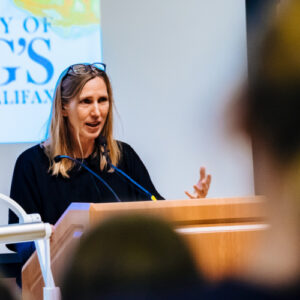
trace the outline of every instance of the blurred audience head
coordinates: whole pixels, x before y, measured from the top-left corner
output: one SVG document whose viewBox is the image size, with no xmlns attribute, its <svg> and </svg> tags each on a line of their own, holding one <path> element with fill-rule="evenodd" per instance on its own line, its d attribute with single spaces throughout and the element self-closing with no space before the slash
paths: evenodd
<svg viewBox="0 0 300 300">
<path fill-rule="evenodd" d="M 276 11 L 276 15 L 271 22 L 262 36 L 261 40 L 257 39 L 254 49 L 254 53 L 250 53 L 249 78 L 248 85 L 245 94 L 241 97 L 244 107 L 244 119 L 246 128 L 256 144 L 263 146 L 277 163 L 282 166 L 288 166 L 298 158 L 300 147 L 300 120 L 299 116 L 300 108 L 300 1 L 287 1 Z"/>
<path fill-rule="evenodd" d="M 1 278 L 0 280 L 0 299 L 7 300 L 14 300 L 18 298 L 15 298 L 9 288 L 6 284 Z"/>
<path fill-rule="evenodd" d="M 199 280 L 196 268 L 192 257 L 185 243 L 166 222 L 149 216 L 133 215 L 125 215 L 112 218 L 105 221 L 83 238 L 81 243 L 66 274 L 62 286 L 62 295 L 64 300 L 87 299 L 127 299 L 143 296 L 154 299 L 158 295 L 162 295 L 171 291 L 182 290 L 186 287 L 192 285 Z"/>
</svg>

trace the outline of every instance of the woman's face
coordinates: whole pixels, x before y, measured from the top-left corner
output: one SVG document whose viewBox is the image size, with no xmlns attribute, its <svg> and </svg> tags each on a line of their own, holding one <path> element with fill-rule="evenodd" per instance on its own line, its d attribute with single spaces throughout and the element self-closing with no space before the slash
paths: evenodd
<svg viewBox="0 0 300 300">
<path fill-rule="evenodd" d="M 79 96 L 72 99 L 69 102 L 63 109 L 63 116 L 67 117 L 69 126 L 74 138 L 76 137 L 78 132 L 82 146 L 86 146 L 90 143 L 94 143 L 95 138 L 99 136 L 104 126 L 109 110 L 109 99 L 106 85 L 103 79 L 99 77 L 95 77 L 87 82 L 84 86 Z"/>
</svg>

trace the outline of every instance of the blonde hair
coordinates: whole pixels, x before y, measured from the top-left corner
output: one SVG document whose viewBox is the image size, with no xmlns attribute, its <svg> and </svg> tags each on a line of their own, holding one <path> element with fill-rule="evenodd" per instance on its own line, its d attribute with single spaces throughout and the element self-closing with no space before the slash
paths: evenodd
<svg viewBox="0 0 300 300">
<path fill-rule="evenodd" d="M 81 142 L 80 144 L 79 135 L 75 141 L 72 135 L 68 123 L 67 118 L 63 116 L 63 109 L 73 98 L 78 96 L 87 82 L 95 77 L 99 77 L 103 79 L 106 85 L 109 103 L 109 109 L 105 124 L 100 134 L 105 137 L 107 141 L 107 145 L 109 150 L 109 154 L 112 164 L 117 165 L 120 158 L 120 147 L 116 140 L 113 139 L 113 112 L 114 103 L 110 81 L 106 73 L 100 70 L 90 68 L 90 70 L 83 74 L 75 74 L 72 72 L 64 71 L 58 81 L 55 92 L 52 108 L 50 128 L 49 133 L 49 137 L 43 144 L 45 152 L 49 159 L 50 163 L 49 171 L 54 175 L 61 175 L 68 178 L 68 171 L 70 171 L 75 163 L 67 159 L 64 159 L 57 163 L 54 162 L 54 158 L 58 155 L 67 155 L 75 158 L 76 156 L 75 150 L 79 148 L 82 154 Z M 100 159 L 100 169 L 102 170 L 108 165 L 105 157 L 101 154 Z M 100 145 L 95 146 L 100 148 L 98 149 L 100 154 L 102 149 Z"/>
</svg>

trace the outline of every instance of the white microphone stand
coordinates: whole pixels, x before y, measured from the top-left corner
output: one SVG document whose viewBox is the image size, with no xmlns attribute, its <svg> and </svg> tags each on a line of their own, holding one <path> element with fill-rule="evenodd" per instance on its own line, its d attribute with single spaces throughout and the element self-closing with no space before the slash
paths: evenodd
<svg viewBox="0 0 300 300">
<path fill-rule="evenodd" d="M 43 223 L 39 214 L 27 214 L 19 204 L 7 196 L 0 193 L 0 198 L 19 218 L 19 224 L 13 224 L 5 226 L 0 226 L 0 243 L 10 244 L 11 243 L 17 243 L 29 241 L 34 241 L 37 252 L 42 274 L 44 280 L 43 297 L 44 300 L 60 300 L 61 298 L 59 287 L 56 287 L 54 281 L 51 268 L 50 259 L 50 238 L 52 231 L 51 225 L 48 223 Z"/>
</svg>

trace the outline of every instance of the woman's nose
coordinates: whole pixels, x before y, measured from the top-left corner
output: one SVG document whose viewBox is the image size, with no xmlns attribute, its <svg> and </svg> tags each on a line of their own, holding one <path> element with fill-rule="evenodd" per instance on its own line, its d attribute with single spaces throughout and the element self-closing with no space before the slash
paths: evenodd
<svg viewBox="0 0 300 300">
<path fill-rule="evenodd" d="M 101 115 L 100 107 L 99 106 L 98 102 L 95 102 L 93 105 L 92 110 L 91 112 L 93 116 L 97 116 L 97 117 Z"/>
</svg>

